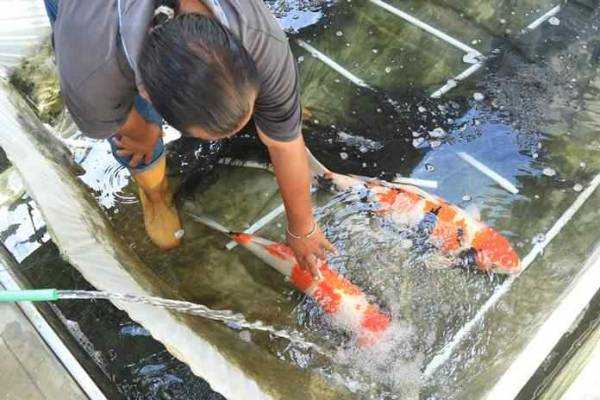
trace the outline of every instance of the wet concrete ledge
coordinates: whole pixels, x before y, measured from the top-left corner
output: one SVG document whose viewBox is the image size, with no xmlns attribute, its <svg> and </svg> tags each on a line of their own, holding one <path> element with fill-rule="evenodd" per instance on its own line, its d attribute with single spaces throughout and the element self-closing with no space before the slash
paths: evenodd
<svg viewBox="0 0 600 400">
<path fill-rule="evenodd" d="M 60 362 L 43 341 L 29 321 L 17 306 L 12 304 L 0 304 L 0 386 L 3 392 L 2 400 L 24 400 L 51 399 L 82 400 L 88 398 L 83 392 Z"/>
</svg>

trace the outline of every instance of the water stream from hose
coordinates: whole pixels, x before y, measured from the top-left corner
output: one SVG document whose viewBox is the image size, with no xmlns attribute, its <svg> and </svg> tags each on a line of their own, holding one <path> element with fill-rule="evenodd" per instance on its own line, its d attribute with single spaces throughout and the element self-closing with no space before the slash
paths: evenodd
<svg viewBox="0 0 600 400">
<path fill-rule="evenodd" d="M 329 352 L 317 345 L 305 339 L 302 334 L 296 331 L 289 331 L 273 327 L 265 324 L 261 321 L 249 322 L 242 314 L 234 312 L 230 310 L 218 310 L 212 309 L 204 305 L 185 301 L 167 299 L 156 297 L 146 297 L 127 294 L 121 294 L 98 291 L 66 290 L 57 291 L 59 299 L 64 300 L 70 300 L 99 299 L 146 304 L 171 310 L 181 313 L 193 315 L 225 323 L 228 326 L 237 329 L 246 329 L 255 331 L 266 332 L 276 337 L 284 339 L 305 349 L 311 349 L 324 356 L 331 357 Z"/>
</svg>

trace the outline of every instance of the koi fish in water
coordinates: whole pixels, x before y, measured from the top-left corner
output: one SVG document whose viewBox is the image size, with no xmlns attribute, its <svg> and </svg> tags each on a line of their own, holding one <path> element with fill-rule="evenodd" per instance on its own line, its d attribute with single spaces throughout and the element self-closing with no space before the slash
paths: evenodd
<svg viewBox="0 0 600 400">
<path fill-rule="evenodd" d="M 506 274 L 515 274 L 521 271 L 520 259 L 506 238 L 468 213 L 438 197 L 430 194 L 412 185 L 394 184 L 375 179 L 343 175 L 332 172 L 322 165 L 309 151 L 308 156 L 315 179 L 321 185 L 338 192 L 351 191 L 366 193 L 367 200 L 376 206 L 376 213 L 401 226 L 416 228 L 422 227 L 429 236 L 430 242 L 447 255 L 456 256 L 483 271 Z"/>
<path fill-rule="evenodd" d="M 319 267 L 321 277 L 313 277 L 310 272 L 300 267 L 291 249 L 286 245 L 244 233 L 237 233 L 231 232 L 219 224 L 203 216 L 190 214 L 193 219 L 227 235 L 286 277 L 296 288 L 317 301 L 326 314 L 330 316 L 333 324 L 338 328 L 354 334 L 360 346 L 371 346 L 384 336 L 390 325 L 391 321 L 390 316 L 382 312 L 376 304 L 370 302 L 364 292 L 358 287 L 330 268 L 326 262 L 322 262 Z"/>
</svg>

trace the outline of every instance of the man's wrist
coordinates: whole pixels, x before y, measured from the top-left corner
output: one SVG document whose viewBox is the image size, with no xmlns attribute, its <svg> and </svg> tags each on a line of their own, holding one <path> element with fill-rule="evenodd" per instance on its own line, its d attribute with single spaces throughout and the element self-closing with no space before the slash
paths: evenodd
<svg viewBox="0 0 600 400">
<path fill-rule="evenodd" d="M 315 220 L 311 217 L 300 221 L 291 221 L 293 220 L 288 221 L 288 226 L 287 230 L 291 237 L 305 237 L 310 234 L 313 233 L 317 225 Z"/>
<path fill-rule="evenodd" d="M 308 239 L 312 237 L 316 232 L 317 230 L 317 226 L 316 222 L 313 222 L 313 224 L 309 232 L 305 234 L 297 234 L 292 231 L 289 226 L 288 226 L 286 231 L 287 235 L 293 239 Z"/>
</svg>

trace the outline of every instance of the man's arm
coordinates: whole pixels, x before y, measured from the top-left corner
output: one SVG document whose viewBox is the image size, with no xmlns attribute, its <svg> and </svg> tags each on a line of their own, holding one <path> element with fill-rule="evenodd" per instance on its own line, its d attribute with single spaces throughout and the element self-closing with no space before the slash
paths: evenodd
<svg viewBox="0 0 600 400">
<path fill-rule="evenodd" d="M 294 252 L 301 267 L 310 269 L 314 277 L 318 275 L 318 260 L 326 260 L 326 251 L 335 252 L 334 248 L 316 224 L 313 214 L 313 210 L 310 192 L 311 175 L 304 142 L 301 135 L 289 142 L 282 142 L 271 139 L 259 130 L 259 136 L 261 140 L 267 147 L 271 158 L 286 210 L 289 232 L 302 238 L 295 238 L 288 234 L 287 239 L 288 243 Z M 314 229 L 316 229 L 310 237 L 305 237 Z"/>
</svg>

